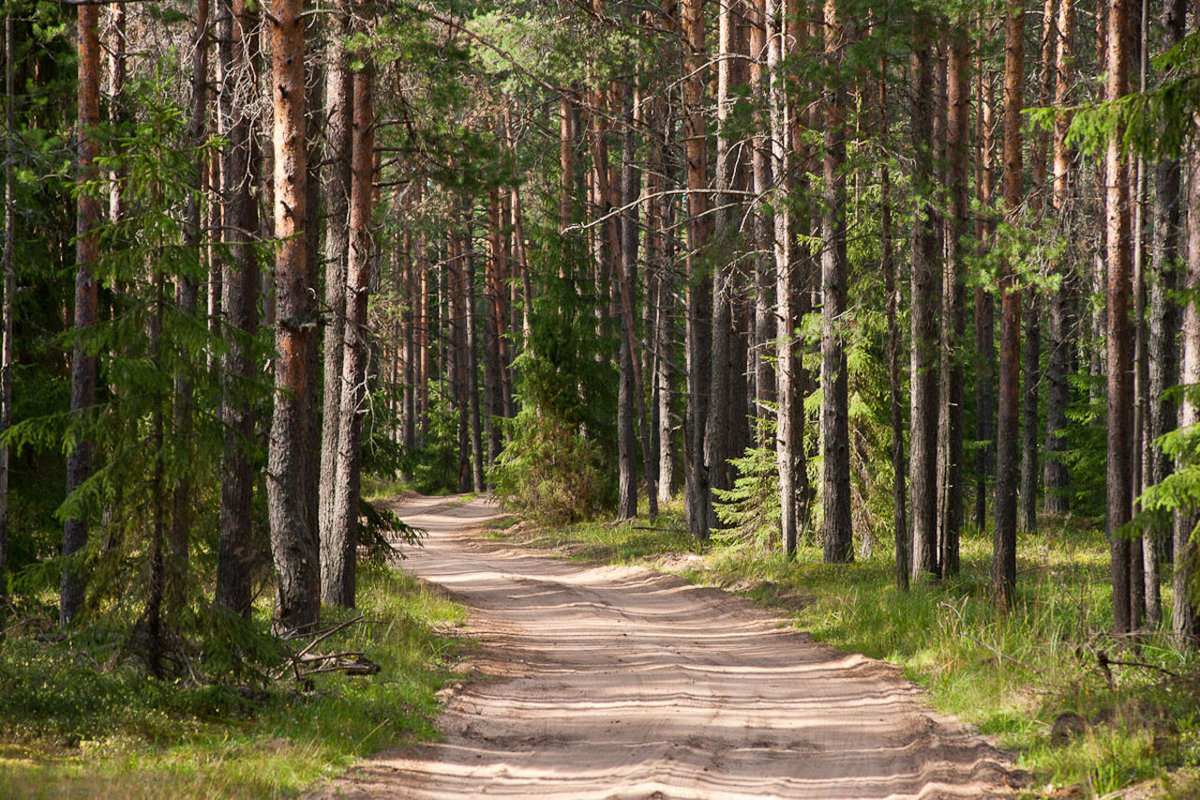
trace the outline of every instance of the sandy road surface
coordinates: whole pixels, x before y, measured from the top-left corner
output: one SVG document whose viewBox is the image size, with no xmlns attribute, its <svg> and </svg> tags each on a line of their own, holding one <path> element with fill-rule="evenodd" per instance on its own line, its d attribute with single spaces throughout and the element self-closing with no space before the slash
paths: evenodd
<svg viewBox="0 0 1200 800">
<path fill-rule="evenodd" d="M 955 721 L 934 716 L 893 666 L 815 644 L 740 598 L 640 568 L 591 566 L 555 560 L 481 539 L 469 529 L 496 512 L 483 501 L 416 497 L 398 508 L 404 519 L 431 532 L 423 548 L 411 553 L 403 569 L 443 587 L 471 610 L 470 633 L 483 645 L 471 662 L 482 675 L 451 697 L 441 719 L 446 741 L 380 753 L 312 797 L 454 799 L 481 797 L 588 799 L 611 798 L 661 799 L 983 797 L 1000 793 L 1008 778 L 1005 757 Z"/>
</svg>

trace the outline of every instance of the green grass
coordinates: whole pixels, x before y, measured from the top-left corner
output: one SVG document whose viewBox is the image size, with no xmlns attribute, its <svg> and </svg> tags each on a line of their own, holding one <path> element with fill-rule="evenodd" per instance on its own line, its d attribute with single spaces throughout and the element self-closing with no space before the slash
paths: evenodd
<svg viewBox="0 0 1200 800">
<path fill-rule="evenodd" d="M 392 745 L 435 737 L 436 692 L 452 673 L 453 643 L 436 629 L 463 621 L 464 611 L 403 574 L 379 567 L 365 566 L 359 572 L 359 611 L 375 623 L 356 625 L 322 643 L 321 648 L 362 650 L 383 668 L 374 676 L 317 675 L 309 690 L 285 683 L 254 691 L 218 686 L 200 687 L 148 678 L 139 665 L 99 665 L 94 662 L 93 650 L 81 643 L 44 643 L 28 635 L 9 635 L 0 645 L 0 797 L 249 798 L 287 796 L 345 769 L 356 758 Z M 347 618 L 346 612 L 330 612 L 329 620 Z"/>
<path fill-rule="evenodd" d="M 971 722 L 1018 755 L 1018 764 L 1034 773 L 1034 795 L 1075 783 L 1096 797 L 1147 778 L 1168 776 L 1173 783 L 1162 791 L 1188 796 L 1192 772 L 1200 763 L 1200 715 L 1194 703 L 1200 684 L 1200 661 L 1194 653 L 1181 652 L 1164 636 L 1147 636 L 1134 648 L 1105 634 L 1112 625 L 1107 543 L 1097 526 L 1046 521 L 1037 537 L 1020 537 L 1016 606 L 1006 613 L 996 610 L 990 594 L 991 536 L 968 531 L 962 542 L 962 575 L 946 582 L 920 582 L 904 594 L 894 586 L 894 561 L 887 542 L 874 542 L 874 554 L 849 565 L 822 565 L 821 551 L 810 542 L 794 558 L 719 545 L 700 547 L 682 529 L 681 511 L 673 504 L 651 527 L 645 520 L 621 525 L 590 523 L 550 531 L 518 526 L 511 535 L 497 529 L 493 536 L 515 538 L 529 546 L 552 548 L 564 557 L 665 567 L 693 582 L 726 587 L 783 612 L 818 641 L 896 663 L 914 681 L 926 689 L 935 707 Z M 1063 743 L 1052 742 L 1053 722 L 1068 711 L 1087 719 L 1087 730 Z M 1114 659 L 1152 664 L 1177 674 L 1177 680 L 1154 668 L 1113 666 L 1111 686 L 1098 662 L 1100 651 Z"/>
</svg>

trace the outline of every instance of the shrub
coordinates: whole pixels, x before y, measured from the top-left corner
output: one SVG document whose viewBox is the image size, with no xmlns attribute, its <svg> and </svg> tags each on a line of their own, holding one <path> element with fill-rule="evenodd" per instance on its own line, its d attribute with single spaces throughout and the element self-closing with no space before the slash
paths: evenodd
<svg viewBox="0 0 1200 800">
<path fill-rule="evenodd" d="M 560 525 L 583 519 L 597 512 L 604 503 L 605 487 L 601 469 L 599 448 L 587 438 L 581 429 L 563 421 L 526 409 L 514 421 L 512 438 L 489 472 L 494 494 L 501 506 L 547 524 Z"/>
</svg>

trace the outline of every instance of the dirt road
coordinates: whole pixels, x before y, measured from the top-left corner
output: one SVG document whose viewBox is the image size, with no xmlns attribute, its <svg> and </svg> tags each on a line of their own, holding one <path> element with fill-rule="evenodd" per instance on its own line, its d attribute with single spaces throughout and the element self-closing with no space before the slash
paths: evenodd
<svg viewBox="0 0 1200 800">
<path fill-rule="evenodd" d="M 313 797 L 454 799 L 479 797 L 672 799 L 979 797 L 1000 793 L 1009 775 L 1004 757 L 956 722 L 935 716 L 893 666 L 816 644 L 740 598 L 640 568 L 587 566 L 548 558 L 481 539 L 468 531 L 496 511 L 481 500 L 416 498 L 399 507 L 402 518 L 431 532 L 423 548 L 412 552 L 403 569 L 443 587 L 471 610 L 470 632 L 482 645 L 471 661 L 481 675 L 452 696 L 441 719 L 446 741 L 381 753 Z"/>
</svg>

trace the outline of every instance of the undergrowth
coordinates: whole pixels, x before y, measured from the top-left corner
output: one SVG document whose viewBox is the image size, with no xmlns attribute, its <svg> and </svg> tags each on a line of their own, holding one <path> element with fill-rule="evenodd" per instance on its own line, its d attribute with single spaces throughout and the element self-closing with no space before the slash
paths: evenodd
<svg viewBox="0 0 1200 800">
<path fill-rule="evenodd" d="M 375 676 L 316 675 L 309 686 L 281 683 L 203 686 L 184 680 L 162 681 L 147 677 L 141 663 L 122 662 L 106 643 L 79 637 L 56 641 L 20 629 L 0 640 L 0 798 L 110 797 L 237 798 L 286 796 L 346 768 L 355 758 L 391 745 L 435 737 L 436 693 L 450 674 L 452 641 L 436 632 L 438 626 L 461 623 L 464 611 L 401 573 L 378 565 L 363 565 L 359 572 L 358 613 L 366 619 L 323 642 L 322 648 L 362 650 L 383 669 Z M 349 619 L 348 611 L 328 611 L 326 622 Z"/>
<path fill-rule="evenodd" d="M 935 706 L 972 723 L 1018 756 L 1018 765 L 1034 774 L 1029 796 L 1050 796 L 1068 786 L 1067 795 L 1100 797 L 1147 778 L 1164 778 L 1159 790 L 1168 796 L 1191 797 L 1198 786 L 1194 770 L 1200 766 L 1200 716 L 1194 700 L 1200 692 L 1200 659 L 1164 635 L 1146 635 L 1136 642 L 1113 639 L 1107 541 L 1095 526 L 1046 520 L 1037 537 L 1021 537 L 1018 556 L 1018 593 L 1014 609 L 998 612 L 990 596 L 991 536 L 968 530 L 962 540 L 962 573 L 951 581 L 919 582 L 905 593 L 894 586 L 894 560 L 884 547 L 850 565 L 824 565 L 816 542 L 807 542 L 792 561 L 777 551 L 717 542 L 701 546 L 685 532 L 679 508 L 672 503 L 655 522 L 589 523 L 557 528 L 513 527 L 493 535 L 551 549 L 568 558 L 642 564 L 677 572 L 691 582 L 722 586 L 783 612 L 818 641 L 896 663 L 915 682 L 926 689 Z M 1169 586 L 1163 604 L 1169 615 Z"/>
</svg>

